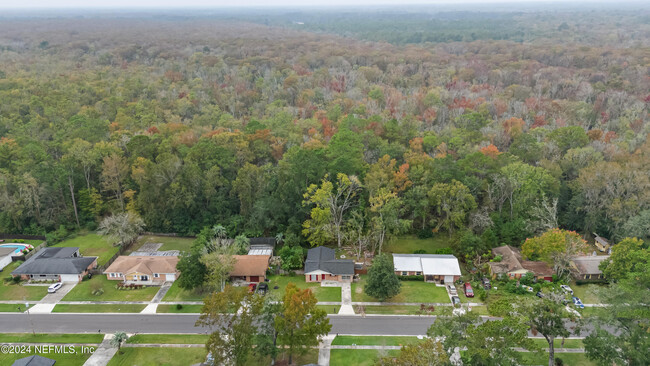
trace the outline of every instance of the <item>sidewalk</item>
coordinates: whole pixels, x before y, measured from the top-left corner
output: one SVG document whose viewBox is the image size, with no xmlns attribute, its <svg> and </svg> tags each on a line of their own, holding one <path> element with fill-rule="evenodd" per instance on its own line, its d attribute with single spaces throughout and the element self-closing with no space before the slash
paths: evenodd
<svg viewBox="0 0 650 366">
<path fill-rule="evenodd" d="M 111 334 L 105 334 L 103 342 L 99 346 L 91 356 L 82 366 L 104 366 L 108 364 L 117 351 L 118 349 L 110 345 L 110 341 L 114 335 Z"/>
<path fill-rule="evenodd" d="M 338 315 L 355 315 L 355 313 L 352 305 L 351 296 L 351 283 L 343 283 L 341 287 L 341 295 L 342 299 L 341 306 L 339 310 Z"/>
<path fill-rule="evenodd" d="M 172 286 L 172 282 L 165 282 L 161 287 L 149 304 L 140 312 L 143 314 L 156 314 L 158 305 Z"/>
</svg>

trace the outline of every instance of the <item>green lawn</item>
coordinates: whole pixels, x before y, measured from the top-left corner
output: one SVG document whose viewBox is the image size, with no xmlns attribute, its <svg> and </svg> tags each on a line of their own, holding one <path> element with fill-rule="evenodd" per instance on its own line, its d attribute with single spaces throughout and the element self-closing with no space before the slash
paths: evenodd
<svg viewBox="0 0 650 366">
<path fill-rule="evenodd" d="M 157 308 L 157 313 L 201 313 L 202 305 L 182 305 L 182 309 L 177 309 L 177 305 L 170 305 L 160 304 Z"/>
<path fill-rule="evenodd" d="M 564 348 L 584 348 L 583 341 L 580 339 L 566 339 L 564 343 Z M 540 347 L 548 348 L 548 342 L 544 339 L 535 338 L 537 339 L 533 339 L 533 342 Z M 554 339 L 554 348 L 561 348 L 562 340 L 560 339 Z"/>
<path fill-rule="evenodd" d="M 0 336 L 0 343 L 7 343 L 11 342 L 18 343 L 77 343 L 98 344 L 102 342 L 104 335 L 102 334 L 48 334 L 38 333 L 34 335 L 31 333 L 2 333 Z"/>
<path fill-rule="evenodd" d="M 25 308 L 24 304 L 0 304 L 0 312 L 24 312 Z M 17 309 L 20 307 L 20 310 Z"/>
<path fill-rule="evenodd" d="M 487 310 L 487 306 L 472 306 L 471 309 L 472 312 L 477 313 L 480 315 L 489 315 L 488 311 Z"/>
<path fill-rule="evenodd" d="M 166 344 L 205 344 L 208 339 L 209 335 L 189 334 L 138 334 L 131 337 L 127 340 L 127 343 L 140 344 L 151 344 L 155 343 Z"/>
<path fill-rule="evenodd" d="M 303 289 L 310 288 L 319 301 L 331 301 L 329 302 L 341 301 L 341 287 L 321 287 L 319 282 L 311 283 L 306 283 L 304 275 L 290 276 L 283 276 L 273 275 L 268 277 L 270 280 L 269 284 L 270 294 L 276 294 L 280 297 L 284 294 L 284 290 L 289 282 L 293 282 L 297 287 Z M 278 289 L 274 289 L 275 285 L 279 287 Z"/>
<path fill-rule="evenodd" d="M 398 305 L 388 305 L 386 306 L 365 306 L 364 308 L 365 314 L 372 314 L 395 315 L 447 315 L 451 313 L 453 307 L 439 306 L 434 306 L 434 312 L 426 311 L 420 311 L 420 306 Z M 355 311 L 358 315 L 360 311 L 358 306 L 355 306 Z"/>
<path fill-rule="evenodd" d="M 89 305 L 59 304 L 54 307 L 52 312 L 67 313 L 140 313 L 147 305 L 125 304 L 93 304 Z"/>
<path fill-rule="evenodd" d="M 203 362 L 207 354 L 205 348 L 131 348 L 123 347 L 121 351 L 117 352 L 108 364 L 108 366 L 176 366 L 185 366 Z"/>
<path fill-rule="evenodd" d="M 292 360 L 294 365 L 298 365 L 315 364 L 318 362 L 318 349 L 308 349 L 306 353 L 302 355 L 294 354 Z M 249 366 L 270 365 L 271 361 L 270 356 L 262 359 L 250 356 L 244 366 Z M 288 365 L 288 353 L 282 353 L 277 356 L 276 360 L 276 364 L 281 365 Z"/>
<path fill-rule="evenodd" d="M 165 236 L 155 236 L 147 235 L 142 237 L 134 243 L 130 251 L 136 251 L 143 245 L 147 243 L 160 243 L 164 244 L 157 250 L 161 251 L 174 250 L 185 251 L 189 251 L 189 250 L 194 239 L 192 238 L 169 237 Z"/>
<path fill-rule="evenodd" d="M 417 250 L 424 250 L 428 254 L 435 254 L 435 249 L 450 248 L 450 238 L 445 234 L 436 234 L 434 237 L 425 239 L 420 239 L 415 236 L 405 236 L 397 238 L 385 244 L 383 251 L 387 253 L 395 253 L 412 254 Z"/>
<path fill-rule="evenodd" d="M 385 302 L 398 302 L 421 303 L 451 303 L 444 287 L 439 287 L 432 283 L 427 283 L 423 281 L 401 281 L 402 286 L 399 294 L 392 298 L 386 300 Z M 376 302 L 378 300 L 367 295 L 363 292 L 363 286 L 366 278 L 362 276 L 359 282 L 352 284 L 352 302 Z"/>
<path fill-rule="evenodd" d="M 339 312 L 340 308 L 340 306 L 336 305 L 317 305 L 317 308 L 324 310 L 329 314 L 336 314 Z"/>
<path fill-rule="evenodd" d="M 103 265 L 119 251 L 119 247 L 113 246 L 106 241 L 105 239 L 98 235 L 90 232 L 89 234 L 77 236 L 54 245 L 54 247 L 79 247 L 80 251 L 83 256 L 98 256 L 98 265 Z"/>
<path fill-rule="evenodd" d="M 203 293 L 199 291 L 193 290 L 185 290 L 179 287 L 177 281 L 175 281 L 163 299 L 163 301 L 203 301 L 204 298 L 210 294 L 208 293 Z"/>
<path fill-rule="evenodd" d="M 581 299 L 583 303 L 587 304 L 591 304 L 600 303 L 600 301 L 595 293 L 596 290 L 603 288 L 607 286 L 606 284 L 588 284 L 578 285 L 574 283 L 571 283 L 570 286 L 574 291 L 574 295 Z"/>
<path fill-rule="evenodd" d="M 370 366 L 374 365 L 380 357 L 389 356 L 397 356 L 400 351 L 398 350 L 365 350 L 343 349 L 332 349 L 330 357 L 330 366 L 346 366 L 350 365 L 361 366 Z"/>
<path fill-rule="evenodd" d="M 0 283 L 0 301 L 5 300 L 27 300 L 34 301 L 42 299 L 47 293 L 47 286 L 23 286 L 20 284 L 15 284 L 11 281 L 7 282 L 2 280 Z M 13 262 L 3 269 L 2 274 L 3 279 L 11 276 L 11 272 L 23 263 L 21 260 L 17 262 Z"/>
<path fill-rule="evenodd" d="M 115 288 L 119 281 L 112 281 L 107 279 L 105 275 L 98 275 L 89 280 L 85 280 L 80 283 L 67 294 L 63 299 L 65 301 L 148 301 L 152 299 L 160 288 L 156 286 L 146 287 L 141 289 L 133 290 L 119 290 Z M 93 295 L 92 292 L 99 288 L 103 289 L 104 293 L 100 295 Z"/>
<path fill-rule="evenodd" d="M 0 353 L 0 365 L 12 365 L 14 361 L 36 354 L 56 361 L 56 365 L 75 366 L 82 366 L 91 355 L 93 353 L 81 353 L 81 346 L 73 347 L 77 353 L 75 354 L 68 353 L 68 354 L 51 352 L 47 353 L 24 353 L 20 354 L 12 353 Z"/>
<path fill-rule="evenodd" d="M 577 353 L 556 353 L 555 355 L 556 361 L 558 358 L 563 361 L 564 365 L 579 366 L 595 366 L 596 364 L 588 360 L 585 354 Z M 540 366 L 548 365 L 548 353 L 544 352 L 537 353 L 531 352 L 521 352 L 522 358 L 522 364 L 525 365 L 542 365 Z"/>
<path fill-rule="evenodd" d="M 584 317 L 591 317 L 601 315 L 605 315 L 607 312 L 606 308 L 598 307 L 586 307 L 583 309 L 575 309 Z"/>
<path fill-rule="evenodd" d="M 398 336 L 337 336 L 332 343 L 332 345 L 366 345 L 389 346 L 401 346 L 416 343 L 422 341 L 416 337 Z"/>
</svg>

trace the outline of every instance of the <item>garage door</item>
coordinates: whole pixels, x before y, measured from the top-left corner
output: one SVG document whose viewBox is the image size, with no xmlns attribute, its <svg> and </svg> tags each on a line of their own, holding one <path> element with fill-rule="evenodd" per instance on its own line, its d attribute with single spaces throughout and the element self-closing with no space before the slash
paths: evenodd
<svg viewBox="0 0 650 366">
<path fill-rule="evenodd" d="M 251 276 L 250 278 L 250 282 L 259 282 L 259 276 Z"/>
<path fill-rule="evenodd" d="M 60 276 L 61 278 L 61 282 L 66 283 L 71 283 L 69 282 L 75 283 L 79 282 L 79 278 L 78 275 L 70 274 L 64 274 Z"/>
<path fill-rule="evenodd" d="M 166 277 L 166 281 L 175 281 L 175 274 L 167 274 Z"/>
<path fill-rule="evenodd" d="M 447 283 L 453 283 L 454 279 L 454 278 L 453 274 L 452 276 L 444 276 L 444 282 Z"/>
</svg>

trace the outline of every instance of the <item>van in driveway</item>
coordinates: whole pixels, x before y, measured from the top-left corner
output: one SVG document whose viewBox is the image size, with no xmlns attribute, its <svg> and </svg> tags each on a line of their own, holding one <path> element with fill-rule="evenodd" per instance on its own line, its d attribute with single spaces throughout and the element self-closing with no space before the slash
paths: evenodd
<svg viewBox="0 0 650 366">
<path fill-rule="evenodd" d="M 53 284 L 48 287 L 48 293 L 54 293 L 58 291 L 62 286 L 62 283 L 58 282 L 60 283 L 57 283 Z"/>
</svg>

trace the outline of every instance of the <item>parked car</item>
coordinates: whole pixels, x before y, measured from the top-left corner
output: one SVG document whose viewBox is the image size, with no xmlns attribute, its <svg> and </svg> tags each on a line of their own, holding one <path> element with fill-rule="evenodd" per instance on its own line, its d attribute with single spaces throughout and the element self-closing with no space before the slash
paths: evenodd
<svg viewBox="0 0 650 366">
<path fill-rule="evenodd" d="M 250 292 L 255 292 L 257 285 L 255 283 L 251 283 L 248 285 L 249 291 Z"/>
<path fill-rule="evenodd" d="M 572 299 L 575 307 L 578 308 L 584 309 L 585 307 L 581 300 L 578 298 L 574 296 L 573 295 Z"/>
<path fill-rule="evenodd" d="M 263 294 L 264 296 L 267 293 L 268 289 L 268 284 L 266 283 L 260 283 L 257 288 L 257 290 L 258 292 Z"/>
<path fill-rule="evenodd" d="M 483 277 L 482 279 L 482 283 L 485 290 L 487 290 L 491 289 L 491 284 L 488 278 L 487 277 Z"/>
<path fill-rule="evenodd" d="M 455 307 L 459 307 L 461 303 L 460 300 L 461 299 L 457 296 L 452 296 L 451 298 L 453 306 Z"/>
<path fill-rule="evenodd" d="M 464 286 L 464 292 L 466 297 L 474 297 L 473 288 L 472 288 L 470 283 L 465 283 Z"/>
<path fill-rule="evenodd" d="M 573 295 L 574 292 L 573 291 L 568 285 L 562 285 L 560 286 L 562 290 L 566 293 L 568 293 L 572 295 Z"/>
<path fill-rule="evenodd" d="M 542 298 L 544 297 L 544 294 L 540 291 L 539 290 L 536 294 L 537 297 Z"/>
<path fill-rule="evenodd" d="M 530 292 L 533 292 L 534 290 L 531 286 L 523 285 L 522 286 L 523 288 Z"/>
<path fill-rule="evenodd" d="M 457 295 L 457 290 L 455 286 L 453 285 L 447 285 L 448 292 L 453 296 Z"/>
<path fill-rule="evenodd" d="M 62 286 L 62 283 L 58 282 L 58 283 L 53 284 L 48 287 L 48 293 L 54 293 L 58 291 Z"/>
</svg>

